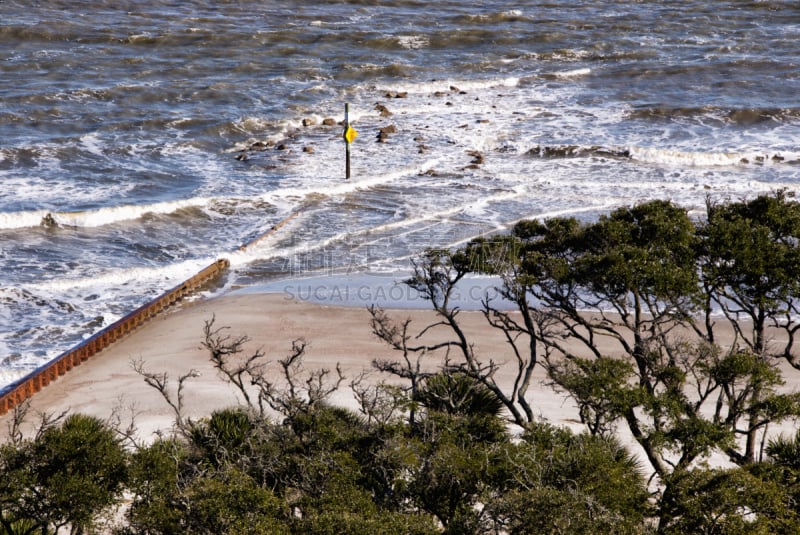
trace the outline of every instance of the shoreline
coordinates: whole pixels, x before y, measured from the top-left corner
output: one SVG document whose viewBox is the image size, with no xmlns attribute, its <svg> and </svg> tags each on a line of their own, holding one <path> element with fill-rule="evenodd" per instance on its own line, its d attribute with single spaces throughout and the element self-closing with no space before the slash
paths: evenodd
<svg viewBox="0 0 800 535">
<path fill-rule="evenodd" d="M 371 368 L 373 359 L 398 359 L 402 356 L 371 333 L 369 314 L 365 306 L 334 306 L 300 300 L 281 293 L 247 289 L 187 301 L 158 315 L 30 397 L 30 411 L 23 431 L 29 432 L 39 413 L 79 412 L 107 420 L 117 415 L 125 421 L 134 415 L 140 439 L 149 440 L 159 431 L 170 431 L 175 415 L 156 390 L 146 385 L 143 378 L 133 369 L 133 363 L 141 361 L 147 372 L 168 374 L 170 392 L 174 394 L 178 378 L 194 370 L 198 375 L 187 380 L 184 391 L 185 417 L 199 418 L 239 402 L 235 388 L 225 383 L 211 364 L 207 352 L 201 347 L 204 323 L 215 318 L 214 328 L 224 327 L 230 337 L 248 336 L 245 355 L 261 349 L 277 369 L 275 361 L 289 354 L 294 340 L 303 339 L 308 344 L 303 362 L 303 370 L 334 369 L 338 362 L 347 378 L 332 398 L 331 402 L 358 410 L 348 384 L 361 372 L 371 372 L 370 379 L 394 379 Z M 530 393 L 532 403 L 542 418 L 555 424 L 581 429 L 568 400 L 540 383 L 545 379 L 544 369 L 539 365 Z M 477 350 L 498 361 L 512 356 L 502 335 L 487 324 L 481 312 L 464 310 L 460 317 Z M 419 330 L 436 321 L 435 313 L 430 309 L 384 307 L 396 321 L 412 319 L 411 327 Z M 13 412 L 0 417 L 0 442 L 6 436 Z M 447 339 L 448 330 L 433 329 L 427 336 Z M 430 366 L 437 366 L 440 357 L 430 357 Z M 513 365 L 507 371 L 510 381 L 514 372 Z"/>
<path fill-rule="evenodd" d="M 261 284 L 236 288 L 222 287 L 215 291 L 194 293 L 210 280 L 215 278 L 229 266 L 229 260 L 219 259 L 179 285 L 141 306 L 86 338 L 79 344 L 67 349 L 29 371 L 15 374 L 10 370 L 0 370 L 0 376 L 4 379 L 0 388 L 0 415 L 4 415 L 17 405 L 36 394 L 69 371 L 137 329 L 151 318 L 164 312 L 175 304 L 181 305 L 196 299 L 213 299 L 244 294 L 281 294 L 285 300 L 303 301 L 324 306 L 358 307 L 365 309 L 369 306 L 398 309 L 430 309 L 430 303 L 415 290 L 402 282 L 410 273 L 329 272 L 303 277 L 283 278 Z M 489 298 L 496 307 L 503 301 L 498 298 L 496 287 L 501 281 L 496 277 L 468 276 L 460 282 L 450 299 L 453 305 L 465 310 L 480 310 L 482 301 Z M 288 217 L 258 239 L 271 235 L 284 224 Z M 513 304 L 507 302 L 501 306 L 513 308 Z"/>
<path fill-rule="evenodd" d="M 372 365 L 374 359 L 400 360 L 403 355 L 372 334 L 367 306 L 347 306 L 324 304 L 301 300 L 282 292 L 267 291 L 262 287 L 249 287 L 184 301 L 154 317 L 43 389 L 30 398 L 30 410 L 21 431 L 27 436 L 31 435 L 42 414 L 81 413 L 116 422 L 119 428 L 126 429 L 133 419 L 137 441 L 151 442 L 159 433 L 168 433 L 174 429 L 175 414 L 166 401 L 132 367 L 139 361 L 147 372 L 167 375 L 169 392 L 175 399 L 178 377 L 192 373 L 184 386 L 184 418 L 198 419 L 209 416 L 213 411 L 244 403 L 235 387 L 225 382 L 211 363 L 207 351 L 202 347 L 204 323 L 214 319 L 214 329 L 225 328 L 222 334 L 234 339 L 244 335 L 248 338 L 242 356 L 251 356 L 256 350 L 265 353 L 279 385 L 281 376 L 277 361 L 291 353 L 293 341 L 301 339 L 307 344 L 302 363 L 302 372 L 341 368 L 346 379 L 329 399 L 335 405 L 358 411 L 358 405 L 349 385 L 351 380 L 366 372 L 368 382 L 395 382 L 398 378 L 377 372 Z M 488 324 L 481 311 L 462 309 L 458 320 L 483 361 L 493 360 L 502 365 L 495 375 L 499 384 L 510 386 L 515 379 L 516 365 L 511 349 L 502 333 Z M 547 373 L 540 363 L 535 369 L 527 397 L 539 420 L 577 432 L 586 431 L 573 400 L 546 385 Z M 439 320 L 432 309 L 382 307 L 392 319 L 399 323 L 409 319 L 411 336 Z M 453 333 L 446 327 L 438 326 L 426 331 L 422 341 L 431 344 L 451 339 Z M 641 449 L 621 424 L 615 434 L 629 450 L 646 464 Z M 797 432 L 798 421 L 789 420 L 770 429 L 770 436 Z M 7 441 L 13 411 L 0 417 L 0 443 Z M 730 466 L 728 459 L 718 451 L 706 460 L 713 466 Z M 434 369 L 443 362 L 443 354 L 428 356 L 424 363 Z M 792 382 L 788 376 L 784 389 L 794 390 Z"/>
<path fill-rule="evenodd" d="M 430 304 L 415 290 L 406 285 L 403 281 L 410 276 L 410 272 L 384 274 L 367 272 L 353 273 L 312 275 L 304 277 L 286 278 L 227 291 L 219 296 L 257 294 L 282 294 L 287 300 L 295 300 L 329 306 L 356 307 L 366 307 L 373 304 L 387 309 L 404 310 L 430 310 Z M 502 283 L 499 277 L 469 275 L 459 282 L 453 295 L 452 304 L 466 311 L 478 311 L 482 309 L 481 300 L 486 297 L 490 298 L 494 306 L 499 306 L 505 310 L 513 310 L 516 305 L 501 298 L 495 288 Z"/>
</svg>

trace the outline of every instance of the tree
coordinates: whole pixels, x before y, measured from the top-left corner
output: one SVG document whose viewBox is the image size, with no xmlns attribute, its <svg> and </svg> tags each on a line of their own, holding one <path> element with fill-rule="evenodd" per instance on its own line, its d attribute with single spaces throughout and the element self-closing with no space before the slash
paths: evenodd
<svg viewBox="0 0 800 535">
<path fill-rule="evenodd" d="M 660 505 L 661 513 L 660 533 L 669 534 L 695 533 L 700 534 L 756 534 L 797 533 L 800 526 L 795 509 L 791 504 L 793 500 L 786 486 L 767 469 L 754 465 L 725 469 L 700 469 L 671 474 L 668 489 Z"/>
<path fill-rule="evenodd" d="M 300 377 L 301 365 L 306 345 L 304 341 L 299 339 L 292 342 L 292 349 L 289 355 L 277 361 L 280 368 L 279 379 L 275 380 L 275 374 L 269 370 L 267 356 L 259 349 L 248 355 L 244 354 L 244 346 L 250 340 L 246 335 L 234 338 L 225 333 L 227 327 L 215 328 L 213 318 L 205 323 L 203 347 L 208 349 L 211 361 L 222 377 L 238 389 L 248 407 L 264 418 L 269 408 L 288 417 L 312 408 L 317 404 L 322 403 L 341 386 L 344 378 L 337 362 L 334 378 L 330 369 L 325 368 L 311 372 L 305 377 Z"/>
<path fill-rule="evenodd" d="M 196 450 L 183 437 L 158 440 L 134 453 L 131 464 L 131 481 L 132 503 L 127 512 L 128 525 L 118 531 L 122 534 L 133 533 L 164 534 L 186 532 L 194 533 L 235 534 L 289 533 L 288 510 L 286 503 L 238 467 L 252 470 L 252 458 L 234 447 L 221 453 L 201 447 Z M 236 435 L 240 434 L 228 426 L 222 434 Z M 203 446 L 211 446 L 207 437 L 214 432 L 204 433 Z M 194 423 L 198 427 L 202 427 L 202 423 Z M 202 434 L 198 430 L 194 436 Z"/>
<path fill-rule="evenodd" d="M 262 352 L 245 353 L 246 337 L 232 338 L 213 326 L 213 319 L 204 326 L 205 345 L 222 378 L 240 389 L 244 406 L 214 412 L 210 417 L 192 421 L 183 420 L 179 437 L 135 454 L 135 498 L 130 517 L 131 527 L 150 533 L 168 533 L 178 531 L 230 533 L 257 533 L 287 530 L 298 533 L 380 532 L 385 533 L 438 533 L 433 516 L 409 508 L 405 482 L 406 466 L 385 449 L 398 431 L 385 421 L 376 425 L 352 411 L 330 405 L 327 400 L 345 378 L 337 366 L 334 378 L 326 370 L 302 371 L 303 344 L 294 344 L 292 354 L 276 363 L 279 373 L 274 375 Z M 175 408 L 181 405 L 170 398 L 167 378 L 154 382 L 150 373 L 143 377 Z M 273 422 L 266 409 L 274 410 L 280 421 Z"/>
<path fill-rule="evenodd" d="M 756 436 L 771 424 L 800 414 L 800 395 L 779 392 L 783 379 L 774 359 L 778 358 L 795 365 L 793 345 L 796 329 L 798 281 L 791 275 L 800 271 L 800 208 L 781 193 L 723 207 L 709 203 L 708 222 L 692 221 L 685 210 L 667 201 L 653 201 L 618 209 L 590 224 L 567 218 L 519 222 L 509 235 L 478 239 L 456 252 L 432 251 L 420 257 L 408 284 L 422 292 L 454 337 L 445 343 L 420 347 L 423 353 L 446 348 L 446 370 L 463 372 L 495 392 L 514 423 L 526 429 L 534 421 L 526 396 L 532 370 L 540 362 L 546 366 L 553 386 L 575 399 L 583 422 L 597 435 L 609 437 L 619 423 L 626 426 L 649 462 L 665 495 L 671 485 L 713 452 L 724 452 L 742 466 L 756 462 Z M 473 271 L 500 276 L 499 295 L 515 305 L 511 312 L 484 301 L 486 320 L 504 334 L 517 365 L 516 381 L 503 387 L 495 382 L 496 361 L 475 353 L 457 319 L 458 309 L 448 305 L 456 284 Z M 375 332 L 398 350 L 409 351 L 408 323 L 393 331 L 382 318 Z M 720 345 L 719 323 L 712 314 L 717 306 L 737 335 L 729 345 Z M 412 367 L 398 362 L 381 370 L 413 372 Z M 775 334 L 783 334 L 783 345 L 775 345 Z M 425 334 L 433 326 L 425 326 L 417 331 Z M 384 333 L 403 333 L 394 338 Z"/>
<path fill-rule="evenodd" d="M 795 338 L 800 325 L 797 320 L 800 302 L 800 280 L 797 276 L 800 265 L 800 204 L 789 200 L 786 191 L 779 191 L 772 195 L 763 195 L 749 201 L 721 204 L 707 201 L 707 222 L 700 228 L 703 238 L 700 263 L 706 294 L 706 325 L 709 338 L 713 340 L 716 325 L 709 319 L 712 308 L 720 310 L 736 335 L 736 343 L 761 362 L 760 367 L 772 367 L 779 358 L 800 370 L 800 361 L 795 346 Z M 782 383 L 779 379 L 768 384 L 761 384 L 761 375 L 755 375 L 747 386 L 745 397 L 748 408 L 745 419 L 734 415 L 730 423 L 737 433 L 745 437 L 745 450 L 738 459 L 739 463 L 756 461 L 757 433 L 765 430 L 769 423 L 798 413 L 798 397 L 777 395 L 773 387 Z M 774 333 L 784 335 L 780 343 Z"/>
<path fill-rule="evenodd" d="M 703 236 L 701 266 L 708 297 L 722 312 L 739 337 L 739 341 L 755 354 L 761 356 L 768 352 L 784 358 L 794 367 L 800 368 L 797 356 L 793 353 L 794 335 L 800 327 L 795 318 L 799 310 L 800 280 L 796 275 L 800 266 L 800 204 L 789 200 L 786 191 L 779 191 L 772 195 L 761 195 L 749 201 L 723 204 L 707 201 L 707 220 L 700 230 Z M 787 333 L 784 345 L 773 348 L 769 347 L 768 327 L 774 327 Z"/>
<path fill-rule="evenodd" d="M 44 534 L 66 528 L 76 534 L 91 530 L 99 514 L 119 503 L 127 476 L 126 455 L 113 430 L 94 417 L 76 414 L 69 416 L 59 424 L 40 429 L 34 438 L 3 445 L 0 449 L 0 522 L 9 533 L 15 533 L 15 523 L 22 522 L 30 527 L 24 533 L 40 532 Z"/>
<path fill-rule="evenodd" d="M 451 304 L 459 282 L 473 269 L 469 252 L 457 251 L 429 250 L 414 262 L 413 275 L 405 282 L 430 302 L 440 320 L 433 324 L 425 326 L 414 334 L 411 330 L 411 321 L 407 320 L 399 324 L 378 307 L 369 307 L 373 333 L 389 345 L 403 354 L 403 361 L 375 360 L 372 364 L 379 370 L 410 380 L 410 397 L 414 399 L 423 380 L 434 373 L 424 371 L 421 362 L 421 358 L 441 350 L 447 351 L 444 371 L 461 373 L 482 384 L 503 406 L 514 423 L 521 426 L 534 420 L 534 413 L 526 397 L 536 362 L 535 341 L 531 342 L 531 352 L 521 351 L 516 347 L 516 337 L 509 334 L 507 338 L 514 351 L 518 373 L 511 390 L 507 391 L 495 380 L 495 373 L 501 365 L 491 359 L 484 361 L 475 351 L 458 318 L 461 309 Z M 412 341 L 420 339 L 437 326 L 444 326 L 452 333 L 453 338 L 428 344 L 422 343 L 412 345 Z M 412 411 L 411 420 L 415 417 Z"/>
<path fill-rule="evenodd" d="M 646 485 L 639 463 L 614 438 L 594 436 L 586 433 L 574 434 L 568 430 L 545 424 L 532 424 L 524 433 L 521 441 L 509 446 L 505 464 L 507 487 L 490 506 L 492 516 L 496 518 L 498 526 L 514 534 L 554 533 L 559 534 L 628 533 L 646 533 L 646 518 L 652 512 Z"/>
<path fill-rule="evenodd" d="M 286 504 L 267 489 L 258 486 L 252 478 L 232 467 L 226 467 L 194 479 L 185 490 L 185 498 L 187 505 L 183 525 L 183 532 L 212 535 L 227 534 L 277 535 L 290 533 Z"/>
<path fill-rule="evenodd" d="M 131 457 L 129 467 L 129 490 L 132 495 L 131 504 L 126 513 L 128 525 L 119 531 L 123 534 L 136 533 L 155 535 L 163 535 L 181 532 L 185 508 L 182 496 L 182 490 L 194 471 L 188 467 L 189 450 L 180 437 L 160 438 L 149 445 L 140 447 Z"/>
<path fill-rule="evenodd" d="M 465 414 L 428 410 L 412 432 L 406 436 L 403 449 L 409 453 L 406 463 L 406 472 L 409 476 L 408 491 L 410 497 L 419 509 L 433 515 L 444 527 L 444 533 L 461 534 L 477 534 L 490 532 L 490 520 L 487 505 L 504 485 L 500 478 L 506 474 L 501 468 L 504 464 L 504 452 L 510 441 L 508 434 L 499 418 L 485 413 Z"/>
<path fill-rule="evenodd" d="M 416 391 L 415 400 L 429 410 L 460 416 L 478 416 L 501 417 L 503 405 L 496 395 L 483 384 L 462 373 L 457 372 L 451 373 L 441 372 L 426 378 L 422 387 Z"/>
</svg>

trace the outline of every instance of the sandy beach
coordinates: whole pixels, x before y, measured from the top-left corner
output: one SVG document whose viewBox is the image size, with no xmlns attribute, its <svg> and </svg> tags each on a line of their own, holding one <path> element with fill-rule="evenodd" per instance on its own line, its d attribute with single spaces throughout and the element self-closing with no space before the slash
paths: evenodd
<svg viewBox="0 0 800 535">
<path fill-rule="evenodd" d="M 357 408 L 347 382 L 362 372 L 372 370 L 372 359 L 397 359 L 401 356 L 371 332 L 369 311 L 363 306 L 329 306 L 302 300 L 287 293 L 234 293 L 218 297 L 185 302 L 160 315 L 52 383 L 32 398 L 28 426 L 38 422 L 37 413 L 78 412 L 108 419 L 116 409 L 128 420 L 133 413 L 140 438 L 148 441 L 159 430 L 170 430 L 174 421 L 174 412 L 157 392 L 134 370 L 133 363 L 141 361 L 147 372 L 168 374 L 173 392 L 180 376 L 195 370 L 199 373 L 187 381 L 184 393 L 185 416 L 198 418 L 239 402 L 235 388 L 225 382 L 210 363 L 208 351 L 201 346 L 205 321 L 215 318 L 215 327 L 228 327 L 225 332 L 233 338 L 244 335 L 250 338 L 245 351 L 248 355 L 260 348 L 273 362 L 291 353 L 292 340 L 303 339 L 307 344 L 304 369 L 334 368 L 339 363 L 347 379 L 333 398 L 334 403 Z M 479 354 L 499 362 L 511 362 L 511 351 L 499 332 L 488 325 L 481 312 L 464 310 L 460 317 Z M 547 421 L 580 429 L 576 412 L 570 402 L 541 383 L 545 375 L 540 366 L 529 397 L 540 416 Z M 387 311 L 399 322 L 410 318 L 417 331 L 436 321 L 434 312 L 421 309 L 396 309 Z M 448 329 L 438 328 L 426 333 L 426 342 L 450 339 Z M 499 376 L 501 381 L 513 379 L 514 365 L 509 365 Z M 0 433 L 5 434 L 11 415 L 0 416 Z M 379 380 L 382 376 L 375 370 L 371 379 Z M 431 367 L 438 362 L 435 356 L 430 358 Z M 276 378 L 280 369 L 275 365 Z"/>
<path fill-rule="evenodd" d="M 398 380 L 374 370 L 373 359 L 401 359 L 401 354 L 382 341 L 372 332 L 368 307 L 322 304 L 299 298 L 299 293 L 260 290 L 237 291 L 213 298 L 199 297 L 172 307 L 55 381 L 34 396 L 22 431 L 27 434 L 34 430 L 42 413 L 56 415 L 65 412 L 89 414 L 113 422 L 118 415 L 122 419 L 115 424 L 125 429 L 133 419 L 138 440 L 149 443 L 160 432 L 169 433 L 174 427 L 175 413 L 163 398 L 133 367 L 138 361 L 148 373 L 168 373 L 170 392 L 174 400 L 178 377 L 196 371 L 185 384 L 183 418 L 203 418 L 215 410 L 242 403 L 238 391 L 224 380 L 210 362 L 208 350 L 202 347 L 204 324 L 214 318 L 214 328 L 224 327 L 230 338 L 249 337 L 243 354 L 248 356 L 259 349 L 267 356 L 276 381 L 281 382 L 280 368 L 276 361 L 290 354 L 293 341 L 301 339 L 307 344 L 302 367 L 305 372 L 340 367 L 346 379 L 330 399 L 334 404 L 359 410 L 348 382 L 364 372 L 370 372 L 369 381 Z M 510 385 L 514 379 L 516 363 L 510 348 L 500 331 L 489 326 L 481 311 L 461 310 L 459 320 L 481 358 L 504 364 L 495 376 L 500 384 Z M 527 398 L 541 420 L 579 432 L 587 430 L 578 419 L 578 411 L 571 400 L 547 386 L 545 369 L 538 365 Z M 384 308 L 397 323 L 411 319 L 410 332 L 415 334 L 438 320 L 429 308 Z M 439 326 L 427 331 L 421 340 L 429 344 L 452 339 L 452 332 L 447 328 Z M 617 429 L 618 437 L 643 461 L 643 453 L 622 424 Z M 795 434 L 797 423 L 791 419 L 770 427 L 770 435 Z M 785 391 L 796 391 L 795 373 L 784 364 Z M 11 413 L 0 417 L 0 441 L 7 439 Z M 708 460 L 712 465 L 725 466 L 730 462 L 717 451 Z M 444 354 L 426 356 L 424 362 L 433 369 L 441 362 Z"/>
</svg>

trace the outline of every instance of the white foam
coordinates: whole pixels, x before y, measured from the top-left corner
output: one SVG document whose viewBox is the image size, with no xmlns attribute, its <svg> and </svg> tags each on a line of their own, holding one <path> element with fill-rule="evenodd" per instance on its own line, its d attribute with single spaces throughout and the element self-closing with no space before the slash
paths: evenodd
<svg viewBox="0 0 800 535">
<path fill-rule="evenodd" d="M 80 140 L 83 147 L 86 151 L 97 156 L 102 156 L 104 155 L 103 151 L 104 145 L 99 135 L 95 132 L 81 136 Z"/>
<path fill-rule="evenodd" d="M 778 162 L 774 157 L 788 157 L 793 160 L 799 159 L 797 154 L 788 154 L 780 155 L 773 153 L 753 152 L 703 152 L 661 148 L 633 147 L 629 149 L 632 157 L 642 162 L 682 166 L 702 167 L 727 166 L 735 166 L 747 164 L 762 164 L 769 165 Z"/>
<path fill-rule="evenodd" d="M 10 368 L 0 367 L 0 387 L 6 386 L 19 379 L 23 377 L 32 370 L 26 370 L 18 368 Z"/>
<path fill-rule="evenodd" d="M 160 286 L 172 284 L 176 285 L 191 277 L 215 261 L 215 259 L 192 259 L 164 266 L 146 266 L 112 269 L 86 277 L 76 278 L 68 278 L 60 277 L 27 285 L 27 288 L 36 293 L 56 292 L 60 294 L 67 294 L 72 291 L 96 288 L 101 292 L 105 289 L 129 285 L 133 285 L 132 292 L 140 292 L 144 282 L 156 283 Z"/>
<path fill-rule="evenodd" d="M 275 122 L 276 121 L 260 117 L 247 116 L 235 122 L 234 125 L 245 132 L 252 133 L 261 132 L 265 130 L 270 130 L 274 128 Z"/>
<path fill-rule="evenodd" d="M 384 91 L 390 91 L 405 92 L 413 94 L 425 94 L 434 93 L 438 91 L 448 91 L 452 86 L 464 91 L 476 91 L 499 87 L 508 88 L 519 86 L 520 78 L 516 77 L 506 77 L 504 78 L 479 80 L 469 79 L 447 79 L 423 82 L 413 82 L 400 85 L 396 87 L 383 88 Z"/>
<path fill-rule="evenodd" d="M 49 216 L 56 223 L 62 226 L 73 227 L 99 227 L 120 222 L 139 219 L 146 214 L 169 214 L 188 207 L 206 207 L 213 199 L 200 197 L 182 200 L 168 201 L 143 205 L 125 205 L 105 207 L 94 210 L 71 212 L 53 212 L 45 210 L 0 213 L 0 229 L 8 229 L 33 227 L 42 225 L 45 218 Z"/>
<path fill-rule="evenodd" d="M 401 46 L 408 49 L 416 49 L 425 48 L 429 46 L 430 42 L 428 37 L 424 35 L 402 35 L 397 37 L 398 41 Z"/>
<path fill-rule="evenodd" d="M 591 74 L 591 68 L 580 68 L 576 69 L 564 71 L 558 71 L 550 73 L 550 75 L 559 78 L 575 78 L 580 77 L 587 76 Z"/>
<path fill-rule="evenodd" d="M 399 167 L 390 172 L 381 174 L 373 173 L 358 166 L 354 166 L 354 172 L 350 180 L 346 180 L 341 176 L 332 176 L 329 162 L 320 162 L 326 170 L 318 169 L 307 175 L 313 178 L 298 186 L 280 188 L 258 195 L 261 200 L 276 202 L 290 198 L 303 199 L 307 201 L 316 200 L 323 196 L 335 196 L 369 188 L 399 180 L 403 178 L 416 176 L 436 165 L 440 161 L 436 158 L 430 158 L 412 166 Z"/>
<path fill-rule="evenodd" d="M 45 210 L 33 210 L 35 211 L 8 212 L 0 213 L 0 229 L 14 229 L 38 226 L 42 224 L 42 220 L 49 213 Z"/>
<path fill-rule="evenodd" d="M 283 247 L 274 247 L 274 240 L 265 240 L 254 245 L 243 251 L 237 251 L 227 256 L 233 268 L 238 267 L 255 261 L 273 258 L 283 258 L 293 260 L 300 256 L 315 250 L 324 249 L 331 245 L 342 241 L 348 237 L 350 233 L 346 231 L 342 231 L 326 238 L 311 242 L 291 241 L 291 245 Z"/>
<path fill-rule="evenodd" d="M 434 229 L 440 224 L 459 214 L 474 214 L 482 212 L 490 204 L 517 198 L 527 193 L 523 185 L 519 185 L 511 191 L 505 191 L 487 195 L 477 202 L 473 198 L 443 209 L 438 209 L 434 206 L 426 207 L 421 206 L 411 211 L 414 215 L 397 220 L 361 228 L 344 230 L 320 239 L 300 242 L 289 240 L 289 245 L 279 245 L 298 228 L 302 228 L 309 215 L 300 210 L 300 214 L 277 232 L 249 246 L 244 250 L 236 251 L 229 256 L 232 266 L 237 267 L 257 261 L 275 258 L 291 259 L 309 252 L 326 249 L 332 245 L 346 241 L 355 243 L 362 247 L 384 243 L 389 236 L 394 240 L 407 236 L 412 236 L 429 229 Z"/>
</svg>

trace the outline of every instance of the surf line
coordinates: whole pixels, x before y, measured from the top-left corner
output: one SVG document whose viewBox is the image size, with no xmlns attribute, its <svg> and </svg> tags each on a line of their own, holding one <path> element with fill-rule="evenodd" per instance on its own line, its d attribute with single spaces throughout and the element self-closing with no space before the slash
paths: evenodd
<svg viewBox="0 0 800 535">
<path fill-rule="evenodd" d="M 157 315 L 216 280 L 230 267 L 230 261 L 226 258 L 220 258 L 185 281 L 138 308 L 90 337 L 76 346 L 66 351 L 19 379 L 6 386 L 0 387 L 0 417 L 23 403 L 46 386 L 61 376 L 132 332 Z M 243 251 L 254 244 L 274 234 L 302 212 L 302 208 L 293 212 L 274 225 L 269 230 L 241 246 L 238 251 Z"/>
</svg>

